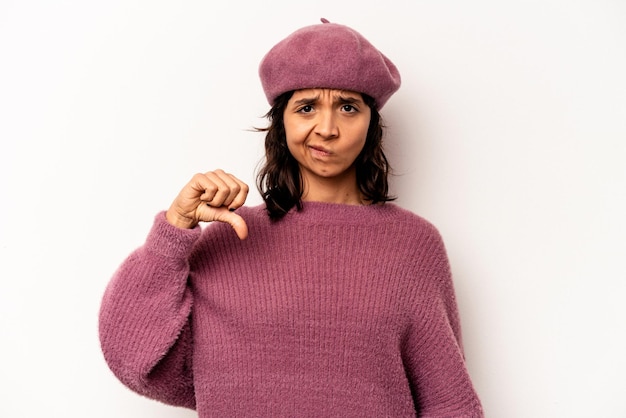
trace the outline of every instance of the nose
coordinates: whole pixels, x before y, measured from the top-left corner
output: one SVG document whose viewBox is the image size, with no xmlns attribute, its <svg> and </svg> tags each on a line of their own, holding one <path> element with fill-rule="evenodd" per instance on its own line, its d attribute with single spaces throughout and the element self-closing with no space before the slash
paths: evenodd
<svg viewBox="0 0 626 418">
<path fill-rule="evenodd" d="M 339 131 L 334 113 L 331 111 L 320 111 L 318 121 L 315 127 L 315 133 L 320 136 L 326 140 L 330 139 L 335 138 L 339 135 Z"/>
</svg>

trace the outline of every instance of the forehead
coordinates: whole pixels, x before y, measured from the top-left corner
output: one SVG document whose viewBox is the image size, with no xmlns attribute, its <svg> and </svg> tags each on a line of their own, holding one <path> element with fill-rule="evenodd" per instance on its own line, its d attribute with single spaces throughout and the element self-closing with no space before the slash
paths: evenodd
<svg viewBox="0 0 626 418">
<path fill-rule="evenodd" d="M 359 93 L 354 91 L 338 89 L 320 88 L 312 88 L 310 89 L 304 89 L 296 90 L 292 96 L 291 100 L 299 100 L 305 98 L 309 99 L 340 98 L 349 98 L 355 100 L 362 100 L 362 95 Z"/>
</svg>

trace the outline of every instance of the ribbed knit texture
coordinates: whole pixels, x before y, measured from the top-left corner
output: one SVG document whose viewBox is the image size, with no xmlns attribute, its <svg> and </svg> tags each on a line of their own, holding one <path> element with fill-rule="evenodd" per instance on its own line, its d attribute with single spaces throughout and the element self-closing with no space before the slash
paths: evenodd
<svg viewBox="0 0 626 418">
<path fill-rule="evenodd" d="M 292 211 L 280 221 L 271 224 L 262 206 L 237 210 L 249 226 L 250 238 L 241 242 L 229 225 L 214 222 L 202 229 L 182 230 L 169 225 L 160 212 L 144 246 L 135 251 L 119 268 L 105 292 L 100 313 L 100 335 L 103 352 L 110 367 L 120 380 L 138 393 L 167 403 L 197 409 L 200 417 L 483 417 L 481 406 L 465 366 L 456 301 L 446 253 L 439 233 L 429 222 L 393 204 L 361 206 L 306 202 L 302 211 Z"/>
</svg>

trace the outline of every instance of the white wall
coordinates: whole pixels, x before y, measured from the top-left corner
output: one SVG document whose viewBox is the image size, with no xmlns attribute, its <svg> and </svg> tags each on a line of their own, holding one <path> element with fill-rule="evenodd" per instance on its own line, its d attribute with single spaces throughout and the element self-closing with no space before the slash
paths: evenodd
<svg viewBox="0 0 626 418">
<path fill-rule="evenodd" d="M 0 417 L 192 417 L 196 414 L 140 398 L 117 382 L 103 361 L 97 337 L 97 315 L 101 294 L 115 268 L 130 251 L 141 244 L 156 212 L 165 208 L 192 173 L 222 166 L 253 185 L 255 167 L 262 154 L 261 137 L 246 129 L 264 124 L 266 105 L 255 70 L 265 50 L 292 31 L 325 18 L 357 28 L 397 64 L 403 76 L 403 87 L 382 111 L 388 125 L 388 154 L 399 176 L 393 180 L 400 204 L 432 220 L 445 236 L 454 272 L 463 322 L 468 365 L 489 417 L 625 417 L 626 289 L 626 167 L 626 3 L 621 0 L 463 1 L 257 1 L 241 6 L 238 2 L 117 0 L 113 1 L 68 1 L 3 0 L 0 11 Z M 249 203 L 261 202 L 255 193 Z"/>
</svg>

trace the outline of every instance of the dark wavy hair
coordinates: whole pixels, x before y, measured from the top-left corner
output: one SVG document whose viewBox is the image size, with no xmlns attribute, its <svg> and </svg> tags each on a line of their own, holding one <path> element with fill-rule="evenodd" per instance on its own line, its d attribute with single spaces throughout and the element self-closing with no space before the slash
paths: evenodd
<svg viewBox="0 0 626 418">
<path fill-rule="evenodd" d="M 265 143 L 265 161 L 257 174 L 257 187 L 265 203 L 268 214 L 271 220 L 279 220 L 295 206 L 298 210 L 302 210 L 302 203 L 303 185 L 298 163 L 289 151 L 287 146 L 283 115 L 289 100 L 295 91 L 290 91 L 283 94 L 277 98 L 274 104 L 265 116 L 271 124 L 265 128 L 255 128 L 259 132 L 266 132 Z M 366 200 L 373 204 L 377 204 L 395 200 L 395 197 L 389 195 L 388 179 L 391 169 L 382 147 L 383 131 L 384 126 L 380 115 L 376 108 L 374 98 L 362 93 L 363 100 L 371 110 L 371 117 L 364 148 L 355 160 L 357 181 L 359 189 Z"/>
</svg>

